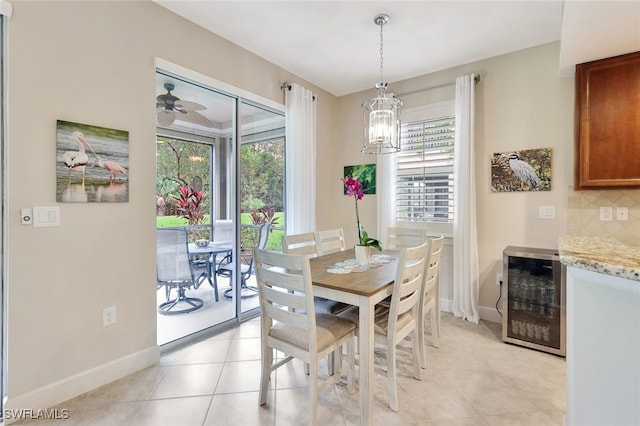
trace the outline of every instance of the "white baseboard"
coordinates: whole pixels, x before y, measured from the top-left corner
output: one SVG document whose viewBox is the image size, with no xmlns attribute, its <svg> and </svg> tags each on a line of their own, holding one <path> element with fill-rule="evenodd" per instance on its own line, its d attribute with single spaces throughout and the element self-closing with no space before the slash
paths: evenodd
<svg viewBox="0 0 640 426">
<path fill-rule="evenodd" d="M 130 374 L 157 363 L 160 358 L 160 351 L 157 345 L 112 361 L 79 373 L 72 376 L 17 396 L 10 395 L 12 390 L 8 389 L 8 394 L 4 408 L 17 410 L 24 409 L 42 409 L 49 408 L 82 394 Z M 6 419 L 4 424 L 9 424 Z"/>
<path fill-rule="evenodd" d="M 480 319 L 492 322 L 500 323 L 502 322 L 502 318 L 498 313 L 494 307 L 480 306 L 478 308 Z M 453 301 L 449 299 L 441 299 L 441 311 L 448 312 L 453 312 Z"/>
</svg>

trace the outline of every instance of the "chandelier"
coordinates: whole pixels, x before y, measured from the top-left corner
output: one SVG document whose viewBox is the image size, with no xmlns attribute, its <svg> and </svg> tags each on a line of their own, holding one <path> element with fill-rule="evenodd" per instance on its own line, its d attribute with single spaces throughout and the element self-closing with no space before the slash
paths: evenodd
<svg viewBox="0 0 640 426">
<path fill-rule="evenodd" d="M 369 101 L 365 101 L 362 105 L 364 122 L 364 136 L 362 152 L 370 154 L 381 154 L 392 153 L 400 151 L 400 120 L 399 116 L 402 103 L 399 99 L 392 95 L 388 95 L 385 93 L 387 86 L 383 79 L 383 25 L 389 21 L 389 16 L 385 14 L 379 14 L 374 19 L 374 23 L 380 27 L 380 82 L 376 83 L 377 96 Z"/>
</svg>

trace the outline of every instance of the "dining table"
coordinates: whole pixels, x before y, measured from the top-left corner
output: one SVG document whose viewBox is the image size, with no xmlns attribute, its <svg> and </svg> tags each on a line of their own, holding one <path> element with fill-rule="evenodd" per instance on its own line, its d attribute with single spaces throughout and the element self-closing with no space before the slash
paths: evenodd
<svg viewBox="0 0 640 426">
<path fill-rule="evenodd" d="M 223 242 L 225 243 L 209 242 L 208 244 L 203 246 L 192 243 L 188 243 L 188 253 L 192 259 L 204 258 L 206 263 L 205 266 L 204 274 L 210 285 L 216 292 L 215 297 L 216 303 L 218 300 L 217 290 L 215 287 L 212 274 L 215 274 L 216 260 L 217 255 L 222 254 L 227 255 L 232 252 L 232 243 Z"/>
<path fill-rule="evenodd" d="M 355 256 L 354 248 L 310 259 L 310 265 L 314 295 L 320 297 L 353 305 L 359 308 L 358 326 L 359 330 L 359 400 L 361 420 L 362 425 L 373 425 L 374 385 L 374 313 L 376 304 L 391 295 L 397 267 L 397 261 L 401 252 L 397 250 L 384 250 L 380 252 L 371 251 L 372 256 L 369 264 L 358 266 L 354 266 Z"/>
</svg>

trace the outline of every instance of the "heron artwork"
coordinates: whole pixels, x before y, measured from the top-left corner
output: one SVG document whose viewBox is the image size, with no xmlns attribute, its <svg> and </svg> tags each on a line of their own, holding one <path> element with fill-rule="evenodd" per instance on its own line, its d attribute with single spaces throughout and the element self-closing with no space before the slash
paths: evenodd
<svg viewBox="0 0 640 426">
<path fill-rule="evenodd" d="M 535 188 L 539 186 L 541 181 L 539 177 L 531 165 L 521 159 L 517 153 L 511 153 L 508 157 L 509 166 L 513 172 L 520 182 L 521 189 L 525 184 L 532 188 Z"/>
</svg>

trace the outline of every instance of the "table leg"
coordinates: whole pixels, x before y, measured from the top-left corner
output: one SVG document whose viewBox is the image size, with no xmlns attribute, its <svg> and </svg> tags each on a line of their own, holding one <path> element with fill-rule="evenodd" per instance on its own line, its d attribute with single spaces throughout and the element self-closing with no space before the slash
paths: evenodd
<svg viewBox="0 0 640 426">
<path fill-rule="evenodd" d="M 374 305 L 368 297 L 362 297 L 359 307 L 359 384 L 361 425 L 373 425 L 374 380 Z"/>
</svg>

